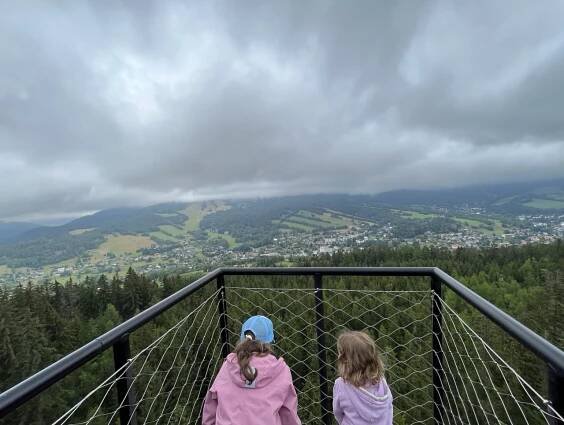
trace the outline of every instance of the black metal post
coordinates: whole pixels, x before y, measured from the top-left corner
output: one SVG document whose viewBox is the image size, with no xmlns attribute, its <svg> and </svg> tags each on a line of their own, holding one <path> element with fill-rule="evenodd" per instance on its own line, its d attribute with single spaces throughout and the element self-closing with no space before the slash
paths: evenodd
<svg viewBox="0 0 564 425">
<path fill-rule="evenodd" d="M 554 368 L 551 364 L 547 364 L 548 372 L 548 393 L 550 402 L 553 409 L 559 414 L 564 416 L 564 371 L 560 371 Z M 554 417 L 554 413 L 550 408 L 548 412 L 550 423 L 552 425 L 560 425 L 564 424 L 559 418 Z"/>
<path fill-rule="evenodd" d="M 433 276 L 431 283 L 432 295 L 432 362 L 433 370 L 432 374 L 433 388 L 433 413 L 435 424 L 439 425 L 443 425 L 444 409 L 444 399 L 445 393 L 443 384 L 445 377 L 443 366 L 443 355 L 442 344 L 443 340 L 442 321 L 442 306 L 441 302 L 442 296 L 442 290 L 441 281 Z"/>
<path fill-rule="evenodd" d="M 318 273 L 314 275 L 315 295 L 315 305 L 316 319 L 315 323 L 318 349 L 318 353 L 320 396 L 322 423 L 325 425 L 330 425 L 332 418 L 332 410 L 331 401 L 329 396 L 327 374 L 327 358 L 325 338 L 324 317 L 324 310 L 322 284 L 322 275 Z"/>
<path fill-rule="evenodd" d="M 136 412 L 136 396 L 132 384 L 132 379 L 131 368 L 126 366 L 126 370 L 118 375 L 120 376 L 116 384 L 118 401 L 120 420 L 121 425 L 137 425 Z M 130 347 L 128 335 L 125 335 L 113 345 L 114 360 L 115 370 L 117 371 L 127 364 L 130 358 Z"/>
<path fill-rule="evenodd" d="M 220 273 L 217 277 L 218 300 L 219 321 L 220 331 L 221 351 L 223 360 L 227 357 L 229 353 L 229 343 L 228 339 L 227 318 L 226 289 L 225 288 L 224 275 Z"/>
</svg>

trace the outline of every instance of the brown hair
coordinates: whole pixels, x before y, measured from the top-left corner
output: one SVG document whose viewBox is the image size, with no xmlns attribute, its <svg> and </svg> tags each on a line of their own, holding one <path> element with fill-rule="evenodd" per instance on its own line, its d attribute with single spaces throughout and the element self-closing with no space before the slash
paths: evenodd
<svg viewBox="0 0 564 425">
<path fill-rule="evenodd" d="M 338 356 L 337 363 L 338 373 L 343 380 L 357 387 L 378 383 L 384 377 L 384 366 L 380 356 L 379 350 L 375 342 L 366 332 L 354 331 L 345 331 L 338 336 L 337 345 Z"/>
<path fill-rule="evenodd" d="M 273 353 L 270 344 L 255 340 L 247 336 L 246 339 L 239 342 L 234 351 L 237 357 L 240 368 L 240 374 L 248 381 L 254 381 L 258 375 L 258 371 L 250 367 L 250 360 L 253 354 L 256 354 L 261 357 Z"/>
</svg>

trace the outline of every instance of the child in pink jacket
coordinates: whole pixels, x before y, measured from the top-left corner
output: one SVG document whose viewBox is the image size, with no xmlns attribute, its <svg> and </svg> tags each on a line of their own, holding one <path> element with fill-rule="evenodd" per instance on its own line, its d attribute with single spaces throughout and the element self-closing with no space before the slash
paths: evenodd
<svg viewBox="0 0 564 425">
<path fill-rule="evenodd" d="M 272 353 L 270 344 L 274 341 L 272 321 L 263 316 L 253 316 L 244 323 L 241 332 L 241 340 L 233 352 L 227 357 L 206 396 L 202 416 L 202 425 L 301 425 L 297 412 L 297 396 L 293 384 L 290 370 L 282 358 L 276 358 Z"/>
</svg>

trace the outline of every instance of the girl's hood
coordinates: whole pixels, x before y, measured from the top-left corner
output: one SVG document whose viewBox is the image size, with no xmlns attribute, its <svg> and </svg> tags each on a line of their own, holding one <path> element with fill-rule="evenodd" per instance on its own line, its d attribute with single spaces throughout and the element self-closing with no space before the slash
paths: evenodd
<svg viewBox="0 0 564 425">
<path fill-rule="evenodd" d="M 361 389 L 347 383 L 343 386 L 356 410 L 361 417 L 367 421 L 375 421 L 388 415 L 390 407 L 392 403 L 392 395 L 384 378 L 377 384 Z"/>
<path fill-rule="evenodd" d="M 282 358 L 277 358 L 271 354 L 264 356 L 252 355 L 250 362 L 251 367 L 255 368 L 258 372 L 256 379 L 252 382 L 247 382 L 240 372 L 240 367 L 238 363 L 237 357 L 234 353 L 230 353 L 226 360 L 226 365 L 228 374 L 232 382 L 238 386 L 252 389 L 253 388 L 260 388 L 268 385 L 275 379 L 285 370 L 287 366 Z"/>
</svg>

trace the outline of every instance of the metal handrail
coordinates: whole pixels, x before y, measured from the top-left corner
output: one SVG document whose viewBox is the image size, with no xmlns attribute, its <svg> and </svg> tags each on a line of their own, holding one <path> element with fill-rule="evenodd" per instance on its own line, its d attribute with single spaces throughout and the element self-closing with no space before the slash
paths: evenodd
<svg viewBox="0 0 564 425">
<path fill-rule="evenodd" d="M 110 347 L 114 346 L 114 350 L 129 349 L 129 344 L 122 344 L 130 333 L 147 323 L 201 288 L 216 280 L 220 291 L 220 309 L 225 296 L 224 285 L 224 276 L 264 276 L 275 275 L 298 276 L 316 276 L 316 288 L 321 289 L 321 283 L 317 281 L 317 277 L 328 276 L 403 276 L 408 277 L 417 276 L 430 277 L 433 282 L 432 290 L 440 296 L 440 284 L 443 284 L 499 326 L 548 365 L 551 383 L 557 382 L 552 388 L 556 388 L 557 405 L 562 405 L 564 398 L 564 352 L 492 304 L 440 269 L 432 267 L 278 267 L 228 268 L 216 269 L 121 324 L 6 391 L 0 394 L 0 418 L 43 391 Z"/>
<path fill-rule="evenodd" d="M 221 273 L 220 269 L 216 269 L 142 312 L 131 318 L 90 342 L 9 389 L 0 394 L 0 418 L 43 391 L 121 340 L 135 330 L 147 323 L 213 280 Z"/>
<path fill-rule="evenodd" d="M 564 352 L 548 341 L 534 332 L 512 317 L 443 271 L 436 267 L 432 273 L 443 283 L 463 299 L 478 310 L 541 359 L 555 368 L 564 376 Z"/>
</svg>

